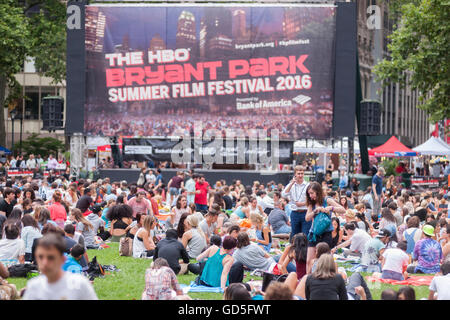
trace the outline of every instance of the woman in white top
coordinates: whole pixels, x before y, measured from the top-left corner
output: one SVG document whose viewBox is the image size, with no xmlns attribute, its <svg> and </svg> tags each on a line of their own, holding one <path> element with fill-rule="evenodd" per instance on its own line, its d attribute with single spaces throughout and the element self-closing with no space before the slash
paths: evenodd
<svg viewBox="0 0 450 320">
<path fill-rule="evenodd" d="M 267 216 L 264 212 L 261 206 L 257 203 L 257 199 L 253 197 L 250 200 L 250 216 L 252 213 L 256 213 L 259 214 L 265 218 Z"/>
<path fill-rule="evenodd" d="M 184 221 L 185 231 L 182 237 L 182 242 L 183 246 L 187 249 L 188 254 L 190 258 L 195 259 L 200 255 L 207 245 L 206 238 L 204 232 L 198 226 L 198 218 L 194 215 L 189 215 Z"/>
<path fill-rule="evenodd" d="M 35 239 L 42 237 L 37 221 L 30 215 L 26 214 L 22 219 L 23 227 L 21 231 L 21 238 L 25 244 L 25 261 L 32 261 L 32 246 Z"/>
<path fill-rule="evenodd" d="M 144 220 L 142 228 L 137 231 L 133 240 L 133 257 L 135 258 L 148 257 L 152 257 L 154 253 L 154 250 L 156 247 L 151 235 L 151 230 L 155 228 L 156 224 L 155 218 L 151 215 L 147 215 Z"/>
<path fill-rule="evenodd" d="M 74 208 L 75 207 L 78 200 L 78 197 L 76 188 L 76 184 L 71 184 L 69 188 L 65 194 L 64 192 L 64 199 L 62 199 L 66 202 L 70 209 Z"/>
<path fill-rule="evenodd" d="M 174 228 L 176 228 L 179 222 L 181 215 L 185 213 L 191 214 L 192 213 L 190 208 L 187 204 L 187 200 L 186 196 L 179 196 L 176 202 L 176 206 L 173 207 L 171 211 L 170 217 L 170 221 L 172 224 Z"/>
</svg>

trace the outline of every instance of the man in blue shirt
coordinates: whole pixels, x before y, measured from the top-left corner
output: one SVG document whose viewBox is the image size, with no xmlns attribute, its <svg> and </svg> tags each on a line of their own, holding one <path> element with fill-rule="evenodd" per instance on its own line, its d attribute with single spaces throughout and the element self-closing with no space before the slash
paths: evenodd
<svg viewBox="0 0 450 320">
<path fill-rule="evenodd" d="M 345 189 L 348 185 L 348 175 L 347 177 L 346 171 L 342 170 L 339 182 L 339 189 L 341 190 Z"/>
<path fill-rule="evenodd" d="M 155 171 L 157 172 L 157 176 L 155 182 L 155 186 L 160 186 L 158 185 L 163 184 L 163 178 L 161 172 L 161 170 L 159 168 Z"/>
<path fill-rule="evenodd" d="M 372 186 L 373 208 L 373 213 L 380 214 L 382 201 L 383 193 L 383 176 L 385 175 L 385 171 L 383 167 L 379 167 L 377 174 L 373 176 L 372 182 Z"/>
</svg>

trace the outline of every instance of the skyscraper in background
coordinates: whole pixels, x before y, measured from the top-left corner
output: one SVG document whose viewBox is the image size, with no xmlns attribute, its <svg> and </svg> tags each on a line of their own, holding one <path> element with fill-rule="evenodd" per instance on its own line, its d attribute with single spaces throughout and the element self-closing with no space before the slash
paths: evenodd
<svg viewBox="0 0 450 320">
<path fill-rule="evenodd" d="M 155 36 L 151 39 L 149 49 L 151 51 L 163 50 L 166 49 L 166 45 L 163 39 L 161 38 L 160 34 L 155 34 Z"/>
<path fill-rule="evenodd" d="M 183 10 L 178 19 L 177 31 L 176 36 L 176 48 L 185 48 L 191 50 L 191 56 L 196 56 L 198 51 L 197 49 L 197 43 L 195 17 L 191 12 Z"/>
<path fill-rule="evenodd" d="M 85 43 L 87 51 L 98 52 L 103 52 L 104 39 L 106 20 L 105 16 L 98 7 L 87 7 L 86 9 L 85 34 Z"/>
<path fill-rule="evenodd" d="M 238 9 L 233 11 L 233 26 L 232 31 L 233 39 L 238 43 L 248 40 L 249 36 L 249 33 L 247 29 L 246 19 L 246 15 L 245 11 L 241 9 Z"/>
</svg>

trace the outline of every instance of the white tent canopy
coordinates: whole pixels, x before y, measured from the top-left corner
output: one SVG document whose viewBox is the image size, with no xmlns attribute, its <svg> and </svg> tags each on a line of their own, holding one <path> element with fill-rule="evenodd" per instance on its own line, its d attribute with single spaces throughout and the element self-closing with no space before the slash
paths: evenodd
<svg viewBox="0 0 450 320">
<path fill-rule="evenodd" d="M 327 153 L 333 153 L 337 154 L 342 153 L 348 153 L 348 142 L 345 138 L 343 142 L 341 140 L 337 141 L 333 147 L 330 142 L 327 146 L 322 144 L 315 140 L 310 139 L 306 146 L 306 140 L 299 140 L 295 141 L 294 146 L 294 152 L 305 153 L 320 153 L 318 154 Z M 354 152 L 359 155 L 360 152 L 359 147 L 359 143 L 356 138 L 354 141 Z M 341 150 L 341 143 L 343 147 Z"/>
<path fill-rule="evenodd" d="M 305 141 L 307 140 L 296 140 L 294 144 L 294 152 L 305 153 L 327 153 L 327 147 L 315 140 L 308 140 L 308 142 Z"/>
<path fill-rule="evenodd" d="M 334 147 L 330 144 L 327 149 L 327 153 L 348 153 L 348 140 L 346 139 L 342 140 L 344 141 L 338 140 L 340 141 L 335 142 Z M 354 141 L 354 153 L 359 154 L 360 152 L 359 142 L 356 138 Z"/>
<path fill-rule="evenodd" d="M 430 137 L 427 141 L 420 145 L 412 149 L 417 152 L 418 152 L 422 155 L 432 155 L 439 156 L 450 155 L 450 148 L 442 139 L 434 137 Z"/>
</svg>

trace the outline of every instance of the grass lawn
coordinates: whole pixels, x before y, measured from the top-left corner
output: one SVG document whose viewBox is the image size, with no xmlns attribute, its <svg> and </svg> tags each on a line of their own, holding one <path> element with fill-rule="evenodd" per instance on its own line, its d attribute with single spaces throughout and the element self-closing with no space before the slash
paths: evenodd
<svg viewBox="0 0 450 320">
<path fill-rule="evenodd" d="M 108 273 L 104 278 L 96 278 L 94 282 L 94 288 L 100 300 L 140 300 L 142 292 L 145 286 L 145 279 L 144 281 L 145 270 L 149 267 L 152 260 L 148 259 L 135 259 L 131 257 L 122 257 L 118 255 L 118 243 L 107 243 L 111 248 L 100 250 L 88 250 L 90 259 L 97 255 L 97 261 L 103 265 L 115 265 L 121 271 Z M 378 283 L 368 283 L 372 293 L 374 300 L 379 300 L 382 291 L 388 288 L 392 288 L 397 291 L 400 286 Z M 218 293 L 188 293 L 191 298 L 201 300 L 222 300 L 222 294 Z M 416 293 L 416 299 L 427 298 L 429 290 L 427 286 L 415 286 L 414 289 Z M 18 290 L 26 286 L 27 279 L 23 278 L 8 278 L 8 281 L 15 284 Z M 192 274 L 178 276 L 179 283 L 188 284 L 195 279 L 196 276 Z M 252 277 L 247 273 L 243 281 L 256 280 L 261 280 L 261 278 Z"/>
</svg>

